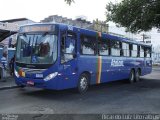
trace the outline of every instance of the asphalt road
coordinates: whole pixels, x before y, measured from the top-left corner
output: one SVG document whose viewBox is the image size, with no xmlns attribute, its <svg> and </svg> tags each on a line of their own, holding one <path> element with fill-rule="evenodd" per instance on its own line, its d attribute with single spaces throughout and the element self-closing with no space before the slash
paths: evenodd
<svg viewBox="0 0 160 120">
<path fill-rule="evenodd" d="M 0 91 L 0 113 L 11 113 L 16 114 L 23 113 L 32 114 L 36 113 L 41 114 L 41 113 L 46 114 L 57 114 L 55 113 L 62 114 L 94 114 L 117 113 L 134 113 L 143 114 L 152 113 L 156 114 L 160 113 L 160 69 L 154 69 L 152 74 L 142 77 L 142 81 L 133 84 L 129 84 L 124 81 L 114 82 L 104 84 L 90 87 L 87 93 L 83 95 L 77 94 L 74 89 L 67 90 L 61 91 L 52 91 L 33 88 L 26 88 L 22 89 L 18 88 Z"/>
</svg>

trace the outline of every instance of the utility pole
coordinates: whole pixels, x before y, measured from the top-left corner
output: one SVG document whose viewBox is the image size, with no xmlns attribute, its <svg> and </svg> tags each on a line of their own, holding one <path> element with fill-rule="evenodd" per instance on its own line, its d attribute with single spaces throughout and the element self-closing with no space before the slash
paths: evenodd
<svg viewBox="0 0 160 120">
<path fill-rule="evenodd" d="M 144 33 L 142 34 L 143 40 L 143 44 L 145 39 L 145 34 Z"/>
<path fill-rule="evenodd" d="M 142 39 L 144 43 L 151 43 L 151 40 L 147 41 L 149 40 L 145 41 L 147 39 L 151 39 L 151 36 L 143 33 L 141 36 L 142 36 Z"/>
</svg>

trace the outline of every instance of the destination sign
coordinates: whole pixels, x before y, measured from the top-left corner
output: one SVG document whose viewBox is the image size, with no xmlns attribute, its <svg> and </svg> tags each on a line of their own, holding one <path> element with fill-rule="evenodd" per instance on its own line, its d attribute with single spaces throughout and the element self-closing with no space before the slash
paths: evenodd
<svg viewBox="0 0 160 120">
<path fill-rule="evenodd" d="M 30 26 L 24 26 L 20 28 L 20 32 L 45 32 L 54 31 L 55 30 L 55 26 L 53 25 L 32 25 Z"/>
</svg>

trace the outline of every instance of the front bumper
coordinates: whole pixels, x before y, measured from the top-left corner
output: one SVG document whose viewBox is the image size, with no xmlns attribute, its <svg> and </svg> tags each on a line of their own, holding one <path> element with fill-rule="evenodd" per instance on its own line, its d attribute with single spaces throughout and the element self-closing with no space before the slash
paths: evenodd
<svg viewBox="0 0 160 120">
<path fill-rule="evenodd" d="M 56 81 L 58 81 L 56 79 L 52 79 L 49 81 L 45 81 L 42 79 L 36 79 L 26 78 L 22 77 L 24 78 L 18 77 L 20 78 L 15 77 L 15 83 L 19 86 L 27 86 L 40 88 L 49 89 L 58 90 L 58 86 L 57 88 L 58 84 Z"/>
</svg>

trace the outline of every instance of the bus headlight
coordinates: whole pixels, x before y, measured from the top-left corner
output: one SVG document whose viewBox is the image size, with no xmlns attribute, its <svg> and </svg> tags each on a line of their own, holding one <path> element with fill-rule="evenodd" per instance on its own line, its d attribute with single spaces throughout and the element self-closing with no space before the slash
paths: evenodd
<svg viewBox="0 0 160 120">
<path fill-rule="evenodd" d="M 58 75 L 58 72 L 55 72 L 50 74 L 44 78 L 44 81 L 48 81 L 54 78 Z"/>
<path fill-rule="evenodd" d="M 14 69 L 14 73 L 17 78 L 19 78 L 19 75 L 17 71 L 15 70 Z"/>
</svg>

